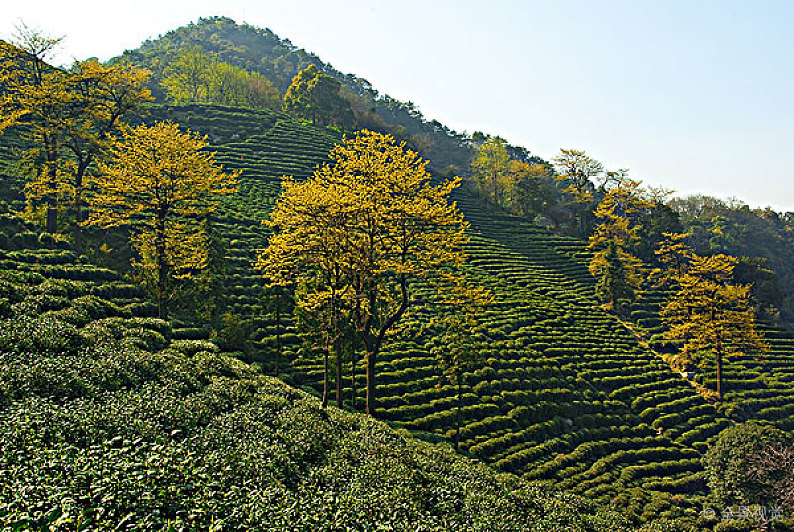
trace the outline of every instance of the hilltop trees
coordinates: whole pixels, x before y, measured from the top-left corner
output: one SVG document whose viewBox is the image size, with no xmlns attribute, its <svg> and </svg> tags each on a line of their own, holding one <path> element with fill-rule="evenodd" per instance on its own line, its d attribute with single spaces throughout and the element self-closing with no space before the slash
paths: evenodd
<svg viewBox="0 0 794 532">
<path fill-rule="evenodd" d="M 716 385 L 718 398 L 723 400 L 723 365 L 724 357 L 739 353 L 753 353 L 766 351 L 768 347 L 756 329 L 754 310 L 750 301 L 750 286 L 732 283 L 734 269 L 738 262 L 737 258 L 721 254 L 705 257 L 699 256 L 682 242 L 682 235 L 670 235 L 669 240 L 660 250 L 665 262 L 676 265 L 671 274 L 677 289 L 661 312 L 662 319 L 669 329 L 664 332 L 666 338 L 683 342 L 682 354 L 690 359 L 697 354 L 705 354 L 716 363 Z"/>
<path fill-rule="evenodd" d="M 348 128 L 352 126 L 353 116 L 350 103 L 340 95 L 341 83 L 332 77 L 319 70 L 315 65 L 311 64 L 296 75 L 285 94 L 283 106 L 284 111 L 296 117 L 309 120 L 314 124 L 327 125 L 333 125 L 343 128 Z"/>
<path fill-rule="evenodd" d="M 140 269 L 144 280 L 157 296 L 159 317 L 167 317 L 170 283 L 174 279 L 187 278 L 207 265 L 209 250 L 208 235 L 202 224 L 203 218 L 215 208 L 218 196 L 233 193 L 238 173 L 226 174 L 214 161 L 213 154 L 201 150 L 207 146 L 206 141 L 193 132 L 181 133 L 176 123 L 160 122 L 152 126 L 143 125 L 123 130 L 121 137 L 113 142 L 109 149 L 110 161 L 100 163 L 97 175 L 91 180 L 95 192 L 89 198 L 90 214 L 85 223 L 105 228 L 124 226 L 132 229 L 131 241 L 139 256 L 134 265 Z"/>
<path fill-rule="evenodd" d="M 268 223 L 278 230 L 271 238 L 257 265 L 268 277 L 284 284 L 301 283 L 311 288 L 296 298 L 298 307 L 310 309 L 322 304 L 331 307 L 334 321 L 342 312 L 354 327 L 365 351 L 366 377 L 366 412 L 376 414 L 376 367 L 378 355 L 386 338 L 411 307 L 412 282 L 462 265 L 464 257 L 461 247 L 467 240 L 463 217 L 447 196 L 460 184 L 458 178 L 433 186 L 426 170 L 427 162 L 388 135 L 363 130 L 334 148 L 330 152 L 331 163 L 320 166 L 306 182 L 286 178 L 282 193 Z M 449 270 L 447 276 L 456 275 Z"/>
<path fill-rule="evenodd" d="M 550 168 L 546 164 L 534 163 L 512 158 L 506 142 L 499 137 L 487 137 L 477 148 L 471 163 L 472 181 L 481 198 L 491 203 L 502 207 L 518 215 L 532 219 L 553 203 L 554 195 Z"/>
<path fill-rule="evenodd" d="M 553 161 L 557 174 L 557 180 L 566 186 L 562 191 L 571 198 L 567 204 L 573 213 L 577 233 L 581 236 L 586 236 L 589 232 L 591 217 L 590 206 L 593 202 L 595 188 L 593 180 L 597 179 L 604 174 L 603 164 L 589 156 L 583 151 L 562 148 L 560 153 Z"/>
<path fill-rule="evenodd" d="M 166 66 L 161 84 L 165 89 L 169 100 L 174 104 L 197 103 L 209 103 L 221 105 L 240 106 L 259 108 L 278 108 L 280 104 L 280 93 L 266 77 L 257 72 L 251 72 L 243 68 L 219 60 L 216 55 L 205 52 L 201 46 L 195 46 L 179 53 L 174 60 Z"/>
</svg>

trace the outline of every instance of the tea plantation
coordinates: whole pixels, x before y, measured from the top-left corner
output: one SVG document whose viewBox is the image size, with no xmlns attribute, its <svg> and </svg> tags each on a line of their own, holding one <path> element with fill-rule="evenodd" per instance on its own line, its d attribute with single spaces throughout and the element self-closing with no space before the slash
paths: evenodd
<svg viewBox="0 0 794 532">
<path fill-rule="evenodd" d="M 773 350 L 761 360 L 740 357 L 726 367 L 726 408 L 717 408 L 662 359 L 658 310 L 664 294 L 651 294 L 633 309 L 630 328 L 597 306 L 583 242 L 547 232 L 523 220 L 487 210 L 464 191 L 455 198 L 472 227 L 467 269 L 470 276 L 491 290 L 496 299 L 479 318 L 486 331 L 486 363 L 464 376 L 461 452 L 512 475 L 503 475 L 408 436 L 434 441 L 451 438 L 455 431 L 456 389 L 441 382 L 433 355 L 434 332 L 419 327 L 434 310 L 420 292 L 404 331 L 387 342 L 378 363 L 380 416 L 398 431 L 349 411 L 362 404 L 364 368 L 358 363 L 354 393 L 347 359 L 342 392 L 347 410 L 321 410 L 310 394 L 322 389 L 322 360 L 305 348 L 289 315 L 276 316 L 266 308 L 264 282 L 252 264 L 268 237 L 262 223 L 277 198 L 281 175 L 309 176 L 341 135 L 292 120 L 279 113 L 208 106 L 156 107 L 150 119 L 168 118 L 208 136 L 213 150 L 226 168 L 243 170 L 237 194 L 224 199 L 216 221 L 217 233 L 225 239 L 222 308 L 250 325 L 251 347 L 236 356 L 257 364 L 256 369 L 217 351 L 203 322 L 186 320 L 169 324 L 150 318 L 153 310 L 138 290 L 111 271 L 80 262 L 61 244 L 23 228 L 2 234 L 3 304 L 2 423 L 3 451 L 0 520 L 37 524 L 48 519 L 69 530 L 79 520 L 106 523 L 129 520 L 150 528 L 169 522 L 185 528 L 235 529 L 266 522 L 289 529 L 357 529 L 619 530 L 625 525 L 584 505 L 576 495 L 603 506 L 612 504 L 635 521 L 684 530 L 707 528 L 701 511 L 709 496 L 700 457 L 722 430 L 738 420 L 765 419 L 791 431 L 794 425 L 794 334 L 767 327 Z M 262 376 L 273 373 L 276 343 L 283 345 L 282 381 Z M 712 387 L 713 374 L 701 369 L 693 379 Z M 551 495 L 550 489 L 563 489 L 576 496 Z"/>
<path fill-rule="evenodd" d="M 81 262 L 59 242 L 5 214 L 0 223 L 0 321 L 0 527 L 4 530 L 303 530 L 628 530 L 625 520 L 579 498 L 531 486 L 519 479 L 458 456 L 449 447 L 426 444 L 363 415 L 321 408 L 317 400 L 223 353 L 210 341 L 174 340 L 170 324 L 147 316 L 153 312 L 139 290 L 112 271 Z"/>
</svg>

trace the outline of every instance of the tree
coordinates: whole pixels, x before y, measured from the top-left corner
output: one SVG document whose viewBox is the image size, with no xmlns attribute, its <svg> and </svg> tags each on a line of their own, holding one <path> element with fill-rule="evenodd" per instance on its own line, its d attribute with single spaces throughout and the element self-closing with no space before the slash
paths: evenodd
<svg viewBox="0 0 794 532">
<path fill-rule="evenodd" d="M 599 261 L 590 269 L 597 281 L 595 289 L 596 296 L 602 301 L 606 302 L 606 309 L 621 312 L 621 302 L 625 300 L 632 301 L 636 299 L 637 288 L 635 282 L 631 281 L 623 258 L 619 253 L 616 243 L 610 240 Z"/>
<path fill-rule="evenodd" d="M 585 236 L 589 233 L 588 220 L 595 189 L 593 181 L 598 179 L 603 175 L 604 171 L 602 163 L 590 157 L 583 151 L 562 148 L 560 153 L 553 161 L 557 174 L 557 181 L 568 185 L 563 189 L 564 193 L 569 194 L 572 198 L 569 204 L 573 211 L 576 220 L 578 235 Z"/>
<path fill-rule="evenodd" d="M 283 319 L 294 311 L 294 298 L 292 294 L 285 286 L 275 285 L 270 285 L 267 289 L 263 306 L 265 311 L 272 316 L 276 331 L 276 349 L 274 363 L 274 376 L 278 377 L 280 370 L 280 363 L 283 352 L 283 340 L 282 336 L 284 328 Z"/>
<path fill-rule="evenodd" d="M 28 158 L 34 162 L 34 177 L 26 188 L 26 195 L 32 194 L 41 199 L 46 210 L 46 230 L 50 233 L 57 232 L 57 210 L 59 198 L 63 193 L 60 177 L 64 170 L 61 141 L 64 131 L 75 117 L 83 112 L 82 105 L 72 84 L 74 80 L 63 70 L 51 67 L 47 62 L 59 44 L 62 38 L 52 38 L 22 25 L 19 29 L 16 43 L 0 42 L 0 119 L 0 133 L 10 127 L 21 126 L 23 135 L 35 146 Z"/>
<path fill-rule="evenodd" d="M 67 203 L 74 208 L 76 220 L 74 231 L 76 249 L 81 249 L 82 199 L 85 175 L 107 144 L 108 135 L 114 131 L 120 118 L 129 113 L 139 111 L 144 103 L 152 98 L 145 85 L 150 72 L 124 64 L 104 66 L 95 59 L 75 63 L 70 71 L 50 67 L 46 62 L 59 41 L 23 27 L 18 44 L 0 43 L 0 83 L 5 93 L 0 103 L 0 110 L 5 118 L 0 130 L 13 125 L 22 126 L 23 133 L 35 146 L 26 158 L 31 162 L 33 178 L 24 187 L 31 215 L 42 202 L 46 210 L 46 226 L 49 233 L 57 230 L 57 209 L 60 204 Z"/>
<path fill-rule="evenodd" d="M 196 45 L 179 53 L 175 59 L 166 67 L 161 84 L 165 88 L 169 98 L 174 104 L 182 104 L 192 102 L 206 102 L 209 96 L 210 74 L 209 66 L 213 58 L 205 52 L 201 46 Z"/>
<path fill-rule="evenodd" d="M 76 117 L 64 132 L 63 144 L 72 155 L 74 162 L 71 173 L 65 177 L 70 194 L 75 216 L 74 235 L 74 244 L 76 249 L 81 250 L 82 246 L 81 224 L 83 220 L 84 189 L 86 174 L 110 143 L 110 135 L 118 129 L 120 118 L 132 113 L 140 113 L 144 104 L 152 99 L 149 89 L 144 86 L 151 72 L 124 63 L 107 66 L 102 65 L 95 59 L 76 63 L 71 73 L 75 78 L 75 83 L 81 99 L 85 101 L 84 112 Z"/>
<path fill-rule="evenodd" d="M 330 163 L 322 165 L 305 183 L 285 178 L 282 193 L 268 223 L 277 230 L 260 256 L 257 267 L 263 269 L 268 277 L 292 285 L 301 277 L 322 275 L 333 281 L 336 267 L 341 273 L 342 284 L 326 281 L 298 300 L 297 305 L 311 305 L 312 301 L 327 299 L 331 290 L 341 298 L 339 303 L 349 315 L 365 351 L 366 377 L 366 412 L 376 415 L 376 370 L 377 358 L 388 333 L 392 332 L 411 305 L 411 282 L 421 278 L 454 277 L 454 273 L 443 271 L 458 266 L 465 260 L 461 246 L 468 241 L 465 231 L 467 226 L 454 203 L 449 202 L 448 196 L 460 183 L 459 177 L 433 186 L 426 170 L 427 162 L 388 135 L 363 130 L 331 150 Z"/>
<path fill-rule="evenodd" d="M 721 254 L 705 257 L 698 256 L 690 250 L 684 250 L 691 257 L 683 273 L 673 277 L 678 288 L 661 312 L 662 321 L 669 327 L 663 334 L 666 338 L 683 342 L 682 354 L 689 358 L 699 352 L 711 354 L 716 363 L 716 383 L 719 400 L 723 400 L 723 357 L 742 353 L 764 352 L 768 347 L 756 329 L 754 310 L 750 303 L 750 286 L 732 283 L 734 269 L 738 261 L 733 257 Z"/>
<path fill-rule="evenodd" d="M 218 60 L 217 55 L 205 52 L 199 45 L 181 52 L 177 56 L 165 69 L 161 84 L 165 88 L 169 100 L 174 104 L 199 103 L 260 108 L 278 108 L 281 98 L 279 92 L 267 78 L 258 72 L 250 72 L 243 68 Z"/>
<path fill-rule="evenodd" d="M 90 215 L 85 223 L 104 228 L 126 226 L 132 229 L 131 241 L 139 256 L 133 263 L 142 273 L 142 279 L 156 295 L 159 317 L 167 318 L 170 280 L 185 278 L 207 267 L 209 240 L 201 222 L 216 207 L 219 196 L 233 193 L 239 171 L 227 175 L 215 162 L 213 153 L 202 151 L 207 145 L 206 140 L 191 132 L 182 133 L 176 123 L 159 122 L 150 127 L 145 125 L 124 129 L 120 137 L 109 147 L 110 159 L 99 164 L 97 175 L 92 178 L 93 194 L 89 196 Z"/>
<path fill-rule="evenodd" d="M 599 221 L 589 239 L 588 248 L 595 252 L 588 267 L 592 275 L 598 279 L 597 292 L 602 300 L 607 302 L 608 308 L 619 311 L 621 299 L 633 300 L 641 288 L 643 268 L 642 261 L 635 256 L 635 248 L 640 243 L 639 232 L 641 227 L 637 222 L 637 213 L 651 205 L 644 197 L 639 182 L 623 177 L 616 185 L 605 192 L 594 213 L 595 218 Z"/>
<path fill-rule="evenodd" d="M 506 143 L 503 139 L 496 137 L 489 137 L 478 147 L 471 164 L 472 176 L 478 191 L 483 198 L 495 204 L 504 206 L 504 190 L 510 187 L 508 168 L 510 157 L 507 151 Z"/>
<path fill-rule="evenodd" d="M 741 423 L 725 429 L 703 457 L 702 461 L 708 476 L 708 484 L 714 494 L 721 503 L 727 506 L 760 504 L 766 506 L 786 506 L 794 509 L 794 439 L 787 433 L 770 425 L 754 423 Z"/>
<path fill-rule="evenodd" d="M 555 205 L 556 200 L 551 169 L 548 164 L 544 163 L 531 164 L 523 161 L 511 160 L 508 166 L 508 171 L 511 176 L 512 187 L 509 193 L 509 203 L 511 211 L 518 215 L 532 220 L 538 215 L 547 211 Z"/>
<path fill-rule="evenodd" d="M 475 369 L 485 361 L 483 337 L 484 333 L 476 318 L 485 307 L 493 302 L 492 294 L 481 287 L 471 285 L 466 279 L 460 279 L 449 287 L 442 301 L 449 310 L 436 319 L 431 320 L 430 326 L 440 326 L 441 332 L 434 335 L 431 353 L 435 356 L 438 368 L 443 378 L 456 388 L 457 402 L 456 408 L 454 444 L 456 450 L 458 449 L 461 420 L 462 396 L 462 382 L 464 373 Z"/>
<path fill-rule="evenodd" d="M 313 124 L 334 125 L 344 128 L 351 127 L 353 119 L 353 114 L 349 101 L 340 95 L 341 83 L 332 77 L 319 70 L 315 65 L 311 64 L 296 75 L 284 96 L 284 111 L 299 118 L 310 120 Z"/>
</svg>

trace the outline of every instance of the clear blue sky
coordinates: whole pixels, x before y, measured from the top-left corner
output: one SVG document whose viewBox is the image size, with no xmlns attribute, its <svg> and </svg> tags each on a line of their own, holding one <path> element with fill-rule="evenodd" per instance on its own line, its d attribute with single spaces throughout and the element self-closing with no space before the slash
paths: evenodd
<svg viewBox="0 0 794 532">
<path fill-rule="evenodd" d="M 388 3 L 369 0 L 303 1 L 299 0 L 79 1 L 50 0 L 31 2 L 3 0 L 0 4 L 0 37 L 8 37 L 19 20 L 50 33 L 66 35 L 61 62 L 92 56 L 106 59 L 201 16 L 223 15 L 269 29 L 323 58 L 339 70 L 366 78 L 381 92 L 416 103 L 428 119 L 436 118 L 459 132 L 480 130 L 501 136 L 549 159 L 562 147 L 582 149 L 612 168 L 629 168 L 632 175 L 651 185 L 675 189 L 679 195 L 698 193 L 738 198 L 753 206 L 769 206 L 782 211 L 794 210 L 794 1 L 675 1 L 671 0 L 533 1 L 404 0 Z"/>
</svg>

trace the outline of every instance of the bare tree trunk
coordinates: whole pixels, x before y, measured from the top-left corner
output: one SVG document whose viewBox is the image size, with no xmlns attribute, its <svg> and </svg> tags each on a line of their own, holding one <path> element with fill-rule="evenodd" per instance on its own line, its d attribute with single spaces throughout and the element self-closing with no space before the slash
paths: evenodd
<svg viewBox="0 0 794 532">
<path fill-rule="evenodd" d="M 459 447 L 460 429 L 461 399 L 462 395 L 461 390 L 461 379 L 459 373 L 457 376 L 457 398 L 456 421 L 456 429 L 454 441 L 454 447 L 457 452 Z"/>
<path fill-rule="evenodd" d="M 277 378 L 279 375 L 279 366 L 280 358 L 282 350 L 281 333 L 280 296 L 281 295 L 277 295 L 276 314 L 276 335 L 277 345 L 275 363 L 275 369 L 274 373 Z"/>
<path fill-rule="evenodd" d="M 157 289 L 158 311 L 158 318 L 163 319 L 167 319 L 167 310 L 165 302 L 166 279 L 168 274 L 168 269 L 165 254 L 165 217 L 163 213 L 159 213 L 156 227 L 155 244 L 157 259 Z"/>
<path fill-rule="evenodd" d="M 365 355 L 366 373 L 366 403 L 365 410 L 368 415 L 375 417 L 377 409 L 376 386 L 376 367 L 375 369 L 377 353 L 374 348 L 368 347 Z"/>
<path fill-rule="evenodd" d="M 323 383 L 322 406 L 323 410 L 327 407 L 328 401 L 328 378 L 329 356 L 329 350 L 327 346 L 324 350 L 324 360 Z"/>
<path fill-rule="evenodd" d="M 718 346 L 717 351 L 717 392 L 720 403 L 723 401 L 723 391 L 722 382 L 723 378 L 722 373 L 723 366 L 722 353 L 721 347 Z"/>
<path fill-rule="evenodd" d="M 336 379 L 335 383 L 336 387 L 336 397 L 337 407 L 342 408 L 342 355 L 341 342 L 337 339 L 335 343 L 335 351 Z"/>
<path fill-rule="evenodd" d="M 356 408 L 357 391 L 356 380 L 357 360 L 356 357 L 356 346 L 354 345 L 351 351 L 351 408 L 354 409 Z"/>
</svg>

